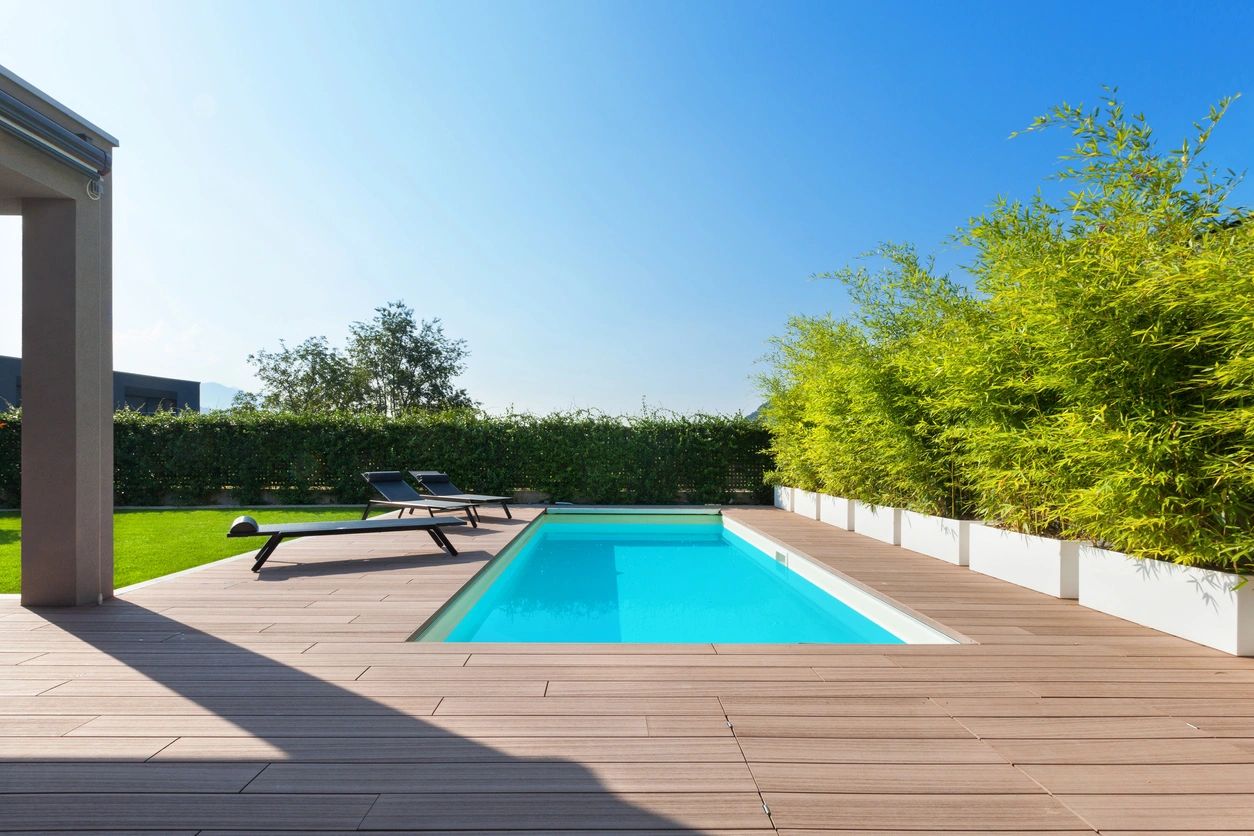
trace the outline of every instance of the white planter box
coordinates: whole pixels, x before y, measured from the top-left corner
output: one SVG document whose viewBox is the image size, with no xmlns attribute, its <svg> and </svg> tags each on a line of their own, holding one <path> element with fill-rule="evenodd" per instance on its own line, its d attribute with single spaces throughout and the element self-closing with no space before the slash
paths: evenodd
<svg viewBox="0 0 1254 836">
<path fill-rule="evenodd" d="M 937 558 L 959 566 L 968 566 L 969 560 L 970 530 L 972 523 L 966 520 L 958 520 L 904 510 L 901 513 L 901 526 L 900 545 L 904 548 Z"/>
<path fill-rule="evenodd" d="M 788 511 L 792 510 L 793 495 L 794 489 L 790 487 L 775 486 L 773 490 L 774 494 L 774 507 Z"/>
<path fill-rule="evenodd" d="M 1235 655 L 1254 656 L 1254 583 L 1234 591 L 1241 578 L 1234 574 L 1185 566 L 1154 560 L 1135 559 L 1117 552 L 1084 545 L 1079 554 L 1079 601 L 1084 606 Z"/>
<path fill-rule="evenodd" d="M 854 531 L 854 503 L 846 498 L 819 494 L 819 521 L 826 523 L 845 530 Z"/>
<path fill-rule="evenodd" d="M 813 492 L 793 489 L 793 504 L 792 508 L 793 512 L 813 520 L 818 520 L 818 500 L 819 494 Z"/>
<path fill-rule="evenodd" d="M 885 506 L 875 506 L 855 500 L 853 513 L 855 530 L 861 534 L 894 545 L 901 545 L 901 509 Z"/>
<path fill-rule="evenodd" d="M 1077 599 L 1079 586 L 1078 561 L 1080 542 L 1024 534 L 994 527 L 973 523 L 970 527 L 969 569 L 1059 598 Z"/>
</svg>

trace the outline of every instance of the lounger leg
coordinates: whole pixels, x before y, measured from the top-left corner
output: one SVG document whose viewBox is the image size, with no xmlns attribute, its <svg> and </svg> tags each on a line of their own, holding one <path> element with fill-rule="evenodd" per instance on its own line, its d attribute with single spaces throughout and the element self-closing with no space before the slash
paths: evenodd
<svg viewBox="0 0 1254 836">
<path fill-rule="evenodd" d="M 477 522 L 481 520 L 478 508 L 474 506 L 470 506 L 468 510 L 472 512 Z"/>
<path fill-rule="evenodd" d="M 262 566 L 268 559 L 277 547 L 283 538 L 282 534 L 275 534 L 270 537 L 257 554 L 252 569 L 254 573 L 258 572 Z"/>
<path fill-rule="evenodd" d="M 508 506 L 507 502 L 501 502 L 502 506 L 504 510 L 505 514 L 508 519 L 512 519 L 512 515 Z"/>
<path fill-rule="evenodd" d="M 478 527 L 478 523 L 473 514 L 470 507 L 467 507 L 466 511 L 466 515 L 473 529 Z"/>
<path fill-rule="evenodd" d="M 364 510 L 361 519 L 363 520 L 367 519 L 373 504 L 373 501 L 369 500 L 368 501 Z"/>
<path fill-rule="evenodd" d="M 452 556 L 456 556 L 458 552 L 442 529 L 435 528 L 430 530 L 437 539 L 445 550 Z"/>
<path fill-rule="evenodd" d="M 436 544 L 442 550 L 453 556 L 457 556 L 457 551 L 448 539 L 439 528 L 431 528 L 426 530 Z"/>
</svg>

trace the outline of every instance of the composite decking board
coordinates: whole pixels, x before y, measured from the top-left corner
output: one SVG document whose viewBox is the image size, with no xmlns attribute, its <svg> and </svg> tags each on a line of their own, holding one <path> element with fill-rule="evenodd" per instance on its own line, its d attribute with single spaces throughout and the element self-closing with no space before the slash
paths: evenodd
<svg viewBox="0 0 1254 836">
<path fill-rule="evenodd" d="M 1074 830 L 1084 828 L 1087 823 L 1056 799 L 1046 794 L 876 794 L 763 792 L 763 798 L 772 811 L 772 820 L 777 827 L 875 830 L 912 829 L 933 832 L 949 830 L 990 830 L 1003 829 Z"/>
<path fill-rule="evenodd" d="M 1254 764 L 1253 752 L 1245 750 L 1238 742 L 1211 738 L 1195 738 L 1123 739 L 1111 738 L 1086 740 L 1000 740 L 982 741 L 1008 760 L 1018 764 L 1107 765 L 1132 764 L 1163 765 L 1206 764 Z"/>
<path fill-rule="evenodd" d="M 361 826 L 365 829 L 425 828 L 512 828 L 536 830 L 556 830 L 574 828 L 618 829 L 717 828 L 769 827 L 771 823 L 764 812 L 758 792 L 682 793 L 513 793 L 496 792 L 473 794 L 383 794 L 372 808 Z"/>
<path fill-rule="evenodd" d="M 701 827 L 699 831 L 686 827 L 678 828 L 668 827 L 661 831 L 654 828 L 613 831 L 622 836 L 677 836 L 688 832 L 695 836 L 775 836 L 777 832 L 774 827 L 750 827 Z M 390 832 L 419 833 L 423 836 L 512 836 L 518 832 L 541 833 L 546 831 L 486 830 L 479 829 L 458 830 L 425 830 L 421 831 L 407 830 Z M 255 836 L 272 831 L 240 830 L 203 830 L 193 836 Z M 603 827 L 596 830 L 585 830 L 581 828 L 564 828 L 558 831 L 563 836 L 600 836 L 606 831 Z M 343 836 L 347 833 L 362 833 L 356 830 L 340 831 L 320 831 L 320 836 Z M 1014 833 L 1014 836 L 1033 836 L 1032 833 Z M 1211 836 L 1205 832 L 1197 836 Z M 1049 836 L 1061 836 L 1051 832 Z M 848 832 L 843 836 L 854 836 Z M 1092 832 L 1088 830 L 1088 836 L 1092 836 Z M 37 836 L 46 836 L 45 832 Z M 816 836 L 814 832 L 808 836 Z"/>
<path fill-rule="evenodd" d="M 582 763 L 745 763 L 740 749 L 733 737 L 641 737 L 608 739 L 554 736 L 517 738 L 485 737 L 475 740 L 453 737 L 421 739 L 321 738 L 309 737 L 264 739 L 245 737 L 219 738 L 188 737 L 170 741 L 153 760 L 260 760 L 343 763 L 474 763 L 513 762 L 530 759 L 559 759 Z"/>
<path fill-rule="evenodd" d="M 871 682 L 918 682 L 941 681 L 961 682 L 1082 683 L 1087 682 L 1110 683 L 1194 683 L 1198 685 L 1237 684 L 1254 689 L 1254 670 L 1241 669 L 1229 670 L 1201 669 L 1111 669 L 1097 670 L 1086 668 L 1009 668 L 988 667 L 969 669 L 933 668 L 929 669 L 871 668 L 854 675 L 849 668 L 822 667 L 812 668 L 823 680 L 840 681 L 856 678 Z"/>
<path fill-rule="evenodd" d="M 183 655 L 171 654 L 168 650 L 146 648 L 142 650 L 126 650 L 127 662 L 141 668 L 146 664 L 201 666 L 273 665 L 277 663 L 282 666 L 297 669 L 307 666 L 349 667 L 372 664 L 370 653 L 309 656 L 300 651 L 292 652 L 275 651 L 267 648 L 255 650 L 255 655 L 245 658 L 237 650 L 197 653 Z M 110 663 L 116 657 L 112 654 L 80 651 L 50 651 L 22 664 L 22 668 L 93 666 Z M 423 658 L 424 667 L 446 666 L 451 667 L 463 667 L 467 657 L 463 655 L 431 655 Z"/>
<path fill-rule="evenodd" d="M 0 737 L 57 737 L 67 734 L 96 718 L 91 715 L 51 715 L 34 714 L 30 715 L 0 715 Z"/>
<path fill-rule="evenodd" d="M 66 681 L 62 679 L 0 679 L 0 696 L 28 696 L 37 695 L 56 687 Z M 3 673 L 7 674 L 7 670 L 0 669 Z"/>
<path fill-rule="evenodd" d="M 887 738 L 924 739 L 947 738 L 971 738 L 976 736 L 961 723 L 947 716 L 856 716 L 852 717 L 772 715 L 729 715 L 738 738 L 766 737 L 777 738 Z"/>
<path fill-rule="evenodd" d="M 1254 826 L 1254 794 L 1215 794 L 1160 793 L 1156 794 L 1060 795 L 1060 800 L 1100 831 L 1159 829 L 1190 832 L 1203 829 L 1247 830 Z"/>
<path fill-rule="evenodd" d="M 745 757 L 751 764 L 759 762 L 802 763 L 872 763 L 905 765 L 918 763 L 933 764 L 958 763 L 1009 763 L 1010 759 L 985 742 L 972 738 L 899 739 L 887 738 L 809 738 L 758 738 L 737 738 Z"/>
<path fill-rule="evenodd" d="M 67 680 L 74 679 L 116 681 L 153 679 L 168 682 L 185 680 L 308 681 L 312 678 L 326 682 L 356 680 L 367 671 L 367 666 L 324 666 L 313 664 L 298 667 L 281 663 L 257 664 L 253 658 L 247 658 L 247 664 L 235 665 L 221 665 L 157 664 L 132 667 L 122 663 L 92 665 L 31 667 L 15 666 L 3 668 L 4 676 L 16 679 L 44 680 L 53 679 Z M 438 671 L 459 671 L 465 669 L 450 667 L 430 667 L 422 670 L 433 672 L 433 676 L 439 676 Z M 186 662 L 186 656 L 178 656 Z"/>
<path fill-rule="evenodd" d="M 717 697 L 559 697 L 555 696 L 519 697 L 448 696 L 443 699 L 434 713 L 440 716 L 451 715 L 523 716 L 532 715 L 655 715 L 668 714 L 691 715 L 695 714 L 718 715 L 723 714 L 723 708 Z"/>
<path fill-rule="evenodd" d="M 0 794 L 46 792 L 53 786 L 59 792 L 118 792 L 141 793 L 166 792 L 209 792 L 232 793 L 241 791 L 260 774 L 267 764 L 242 762 L 160 763 L 119 763 L 104 761 L 83 762 L 0 762 Z"/>
<path fill-rule="evenodd" d="M 945 716 L 947 712 L 929 698 L 860 698 L 822 697 L 794 697 L 787 698 L 786 704 L 789 715 L 793 717 L 890 717 Z M 725 695 L 718 698 L 724 712 L 729 715 L 779 715 L 781 708 L 781 700 L 775 697 Z"/>
<path fill-rule="evenodd" d="M 247 793 L 355 792 L 376 793 L 451 793 L 530 792 L 568 793 L 573 792 L 757 792 L 754 778 L 745 764 L 733 762 L 628 763 L 586 764 L 555 760 L 535 760 L 528 762 L 494 763 L 315 764 L 280 763 L 271 765 L 247 786 Z"/>
<path fill-rule="evenodd" d="M 286 542 L 258 578 L 241 559 L 147 586 L 97 608 L 28 611 L 0 600 L 0 808 L 41 782 L 48 791 L 31 797 L 0 829 L 87 829 L 107 827 L 290 832 L 368 828 L 439 831 L 708 832 L 826 834 L 1091 832 L 1093 822 L 1125 830 L 1236 828 L 1254 768 L 1254 664 L 773 508 L 733 508 L 727 513 L 976 642 L 955 646 L 680 645 L 407 643 L 408 635 L 534 517 L 535 509 L 520 508 L 515 522 L 487 518 L 475 534 L 449 533 L 462 555 L 451 559 L 409 534 Z M 1131 799 L 1159 798 L 1160 786 L 1173 792 L 1170 812 L 1149 817 Z"/>
<path fill-rule="evenodd" d="M 961 723 L 978 737 L 988 740 L 1005 738 L 1020 739 L 1035 739 L 1042 738 L 1071 740 L 1091 738 L 1101 739 L 1172 738 L 1207 738 L 1207 733 L 1182 720 L 1170 717 L 972 717 L 963 717 Z"/>
<path fill-rule="evenodd" d="M 781 836 L 918 836 L 929 831 L 916 829 L 906 830 L 893 830 L 877 829 L 873 831 L 861 828 L 835 830 L 815 828 L 800 828 L 780 827 L 775 832 Z M 979 836 L 1093 836 L 1097 832 L 1089 828 L 1081 830 L 993 829 L 984 828 L 977 830 L 967 828 L 960 830 L 947 832 L 947 836 L 967 836 L 978 833 Z M 1107 834 L 1103 836 L 1164 836 L 1163 832 L 1151 834 L 1131 834 L 1125 833 Z M 1188 836 L 1221 836 L 1216 833 L 1195 833 Z M 1222 836 L 1247 836 L 1243 834 L 1226 833 Z M 207 832 L 203 832 L 198 836 L 207 836 Z"/>
<path fill-rule="evenodd" d="M 70 736 L 93 736 L 116 737 L 132 734 L 139 736 L 206 737 L 254 736 L 270 737 L 346 737 L 423 738 L 449 736 L 472 738 L 487 736 L 554 736 L 558 735 L 616 737 L 648 736 L 651 732 L 647 717 L 638 716 L 622 717 L 583 716 L 579 717 L 513 716 L 483 717 L 456 717 L 408 716 L 393 712 L 386 716 L 366 715 L 357 716 L 193 715 L 113 715 L 90 718 L 66 732 Z"/>
<path fill-rule="evenodd" d="M 285 697 L 281 700 L 264 700 L 243 696 L 193 698 L 172 694 L 159 695 L 99 696 L 94 694 L 79 696 L 45 694 L 38 697 L 0 697 L 0 727 L 8 715 L 64 715 L 69 714 L 92 715 L 219 715 L 340 716 L 403 715 L 423 716 L 432 714 L 443 698 L 439 696 L 376 697 L 366 701 L 355 695 L 304 697 Z M 257 693 L 266 693 L 262 688 Z"/>
<path fill-rule="evenodd" d="M 1146 699 L 1090 698 L 1026 698 L 964 697 L 935 697 L 931 700 L 938 708 L 957 718 L 1022 718 L 1055 717 L 1067 718 L 1102 717 L 1143 718 L 1171 715 L 1170 708 L 1160 707 L 1161 701 Z"/>
<path fill-rule="evenodd" d="M 1249 793 L 1254 786 L 1254 764 L 1235 764 L 1192 766 L 1186 769 L 1166 770 L 1157 765 L 1079 765 L 1021 764 L 1018 769 L 1056 794 L 1086 794 L 1109 795 L 1143 794 L 1232 794 Z"/>
<path fill-rule="evenodd" d="M 900 764 L 832 764 L 757 762 L 749 766 L 758 787 L 764 792 L 801 792 L 875 794 L 1027 794 L 1046 793 L 1045 789 L 1028 775 L 1011 765 L 975 763 L 913 764 L 906 768 Z"/>
<path fill-rule="evenodd" d="M 72 830 L 100 827 L 105 823 L 119 829 L 177 829 L 190 827 L 251 828 L 283 827 L 309 831 L 356 828 L 377 799 L 372 795 L 321 794 L 253 795 L 230 793 L 77 793 L 67 792 L 21 793 L 4 797 L 4 827 L 15 829 Z"/>
<path fill-rule="evenodd" d="M 280 705 L 290 698 L 342 700 L 344 695 L 327 695 L 326 685 L 305 680 L 286 681 L 208 680 L 193 680 L 165 683 L 143 680 L 104 681 L 94 680 L 70 680 L 47 689 L 40 695 L 53 696 L 179 696 L 195 699 L 236 696 L 281 698 Z M 405 698 L 459 696 L 544 696 L 548 683 L 544 680 L 469 680 L 424 679 L 420 680 L 345 681 L 334 683 L 344 694 L 369 698 L 365 707 L 384 705 L 389 697 Z"/>
<path fill-rule="evenodd" d="M 0 761 L 95 760 L 118 763 L 147 760 L 175 742 L 175 738 L 139 737 L 104 738 L 30 737 L 0 737 Z"/>
<path fill-rule="evenodd" d="M 1017 683 L 925 682 L 793 681 L 763 680 L 732 680 L 720 679 L 685 681 L 577 680 L 552 680 L 548 686 L 548 695 L 630 695 L 686 694 L 693 695 L 742 696 L 877 698 L 947 696 L 970 696 L 1037 697 L 1036 688 Z M 780 703 L 780 711 L 786 709 L 786 703 Z"/>
</svg>

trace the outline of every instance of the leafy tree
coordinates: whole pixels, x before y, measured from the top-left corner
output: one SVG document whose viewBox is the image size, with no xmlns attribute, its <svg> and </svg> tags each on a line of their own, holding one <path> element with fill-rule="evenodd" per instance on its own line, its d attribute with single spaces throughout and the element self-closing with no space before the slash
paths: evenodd
<svg viewBox="0 0 1254 836">
<path fill-rule="evenodd" d="M 465 370 L 464 361 L 468 353 L 465 340 L 451 340 L 446 337 L 439 319 L 415 323 L 412 309 L 398 301 L 377 309 L 373 321 L 353 323 L 346 358 L 351 368 L 355 395 L 365 409 L 389 415 L 395 415 L 414 410 L 433 410 L 474 406 L 466 391 L 453 385 L 454 378 Z"/>
<path fill-rule="evenodd" d="M 431 411 L 475 406 L 464 389 L 454 386 L 454 378 L 464 371 L 468 351 L 463 340 L 452 340 L 445 336 L 439 320 L 416 322 L 411 308 L 398 300 L 378 308 L 372 321 L 352 323 L 348 345 L 343 352 L 331 346 L 325 337 L 311 337 L 291 348 L 281 341 L 278 351 L 261 350 L 248 357 L 262 385 L 260 394 L 240 393 L 232 404 L 236 409 L 260 409 L 300 412 L 364 412 L 394 416 L 413 411 Z"/>
<path fill-rule="evenodd" d="M 260 350 L 248 357 L 263 388 L 258 403 L 263 408 L 302 412 L 353 410 L 357 405 L 355 374 L 350 362 L 323 337 L 310 337 L 292 348 L 281 341 L 278 351 Z"/>
</svg>

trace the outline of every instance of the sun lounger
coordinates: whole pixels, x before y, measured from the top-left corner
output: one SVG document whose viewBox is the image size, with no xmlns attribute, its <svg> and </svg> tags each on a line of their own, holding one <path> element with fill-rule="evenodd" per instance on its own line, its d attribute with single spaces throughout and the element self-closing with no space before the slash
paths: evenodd
<svg viewBox="0 0 1254 836">
<path fill-rule="evenodd" d="M 513 519 L 507 503 L 512 499 L 508 497 L 472 494 L 463 493 L 458 487 L 454 485 L 445 473 L 433 471 L 409 471 L 430 494 L 441 499 L 467 503 L 475 507 L 475 514 L 478 515 L 478 506 L 500 504 L 508 518 Z"/>
<path fill-rule="evenodd" d="M 464 521 L 449 517 L 329 521 L 260 525 L 250 516 L 239 516 L 233 523 L 227 534 L 230 538 L 262 536 L 269 538 L 257 554 L 251 571 L 258 572 L 283 539 L 293 537 L 372 533 L 377 532 L 426 531 L 440 548 L 454 556 L 458 553 L 443 531 L 441 527 L 466 525 Z"/>
<path fill-rule="evenodd" d="M 427 510 L 432 517 L 437 511 L 450 512 L 464 512 L 472 527 L 477 527 L 477 522 L 469 503 L 423 496 L 404 480 L 404 475 L 399 471 L 374 471 L 362 473 L 363 477 L 383 499 L 369 499 L 361 519 L 366 519 L 374 506 L 400 509 L 401 515 L 408 509 L 412 515 L 416 510 Z"/>
</svg>

